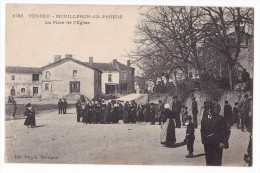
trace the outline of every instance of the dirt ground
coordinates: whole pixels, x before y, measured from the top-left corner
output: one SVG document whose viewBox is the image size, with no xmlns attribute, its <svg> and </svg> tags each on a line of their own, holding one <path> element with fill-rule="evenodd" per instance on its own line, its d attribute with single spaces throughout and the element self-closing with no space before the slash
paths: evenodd
<svg viewBox="0 0 260 173">
<path fill-rule="evenodd" d="M 195 133 L 196 137 L 194 145 L 194 151 L 195 158 L 189 159 L 185 158 L 187 151 L 186 146 L 182 144 L 185 134 L 186 128 L 176 129 L 176 133 L 177 143 L 175 148 L 167 148 L 160 144 L 160 125 L 153 126 L 146 123 L 128 124 L 123 124 L 120 120 L 120 124 L 85 124 L 76 122 L 76 118 L 75 109 L 69 109 L 67 115 L 60 115 L 56 112 L 48 112 L 42 113 L 36 116 L 36 128 L 29 128 L 23 125 L 24 119 L 11 120 L 5 122 L 6 129 L 5 136 L 5 161 L 9 163 L 59 163 L 82 164 L 117 164 L 140 165 L 190 165 L 205 166 L 205 159 L 203 147 L 200 137 L 200 129 L 196 129 Z M 223 161 L 223 166 L 246 166 L 242 158 L 246 152 L 249 139 L 249 133 L 232 128 L 230 140 L 230 149 L 224 150 Z"/>
</svg>

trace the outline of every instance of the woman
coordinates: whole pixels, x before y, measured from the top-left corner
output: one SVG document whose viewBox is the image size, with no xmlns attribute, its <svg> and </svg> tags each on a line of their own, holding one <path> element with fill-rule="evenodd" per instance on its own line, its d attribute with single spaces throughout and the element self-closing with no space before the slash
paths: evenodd
<svg viewBox="0 0 260 173">
<path fill-rule="evenodd" d="M 169 147 L 173 145 L 176 141 L 175 130 L 175 123 L 173 119 L 175 118 L 173 113 L 170 109 L 169 110 L 170 106 L 169 104 L 165 104 L 165 108 L 164 113 L 165 119 L 164 117 L 163 122 L 162 129 L 160 139 L 161 140 L 161 144 L 163 144 Z"/>
<path fill-rule="evenodd" d="M 181 113 L 182 120 L 182 124 L 184 127 L 188 116 L 188 110 L 186 109 L 189 109 L 185 106 L 182 106 Z"/>
<path fill-rule="evenodd" d="M 35 120 L 35 116 L 36 114 L 34 109 L 32 108 L 30 103 L 29 102 L 26 106 L 26 111 L 25 109 L 24 115 L 27 116 L 26 121 L 25 119 L 24 125 L 29 126 L 27 127 L 31 126 L 32 129 L 35 125 L 36 126 Z"/>
</svg>

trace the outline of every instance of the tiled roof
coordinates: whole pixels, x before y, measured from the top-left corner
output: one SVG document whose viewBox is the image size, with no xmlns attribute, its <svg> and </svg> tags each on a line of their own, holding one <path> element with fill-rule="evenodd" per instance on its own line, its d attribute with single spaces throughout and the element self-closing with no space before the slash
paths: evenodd
<svg viewBox="0 0 260 173">
<path fill-rule="evenodd" d="M 92 69 L 97 70 L 101 72 L 102 72 L 101 70 L 95 67 L 85 63 L 81 61 L 77 60 L 73 58 L 71 58 L 67 57 L 69 58 L 64 58 L 52 63 L 47 65 L 41 68 L 43 69 L 43 70 L 52 68 L 57 66 L 68 61 L 72 61 L 76 63 Z"/>
<path fill-rule="evenodd" d="M 93 63 L 93 66 L 101 70 L 102 71 L 118 71 L 118 69 L 113 66 L 112 62 L 110 63 Z M 119 62 L 117 62 L 118 67 L 120 70 L 129 69 L 133 69 L 133 67 L 130 67 Z M 87 61 L 86 64 L 90 65 Z"/>
<path fill-rule="evenodd" d="M 26 73 L 35 74 L 33 73 L 37 74 L 42 73 L 42 69 L 40 68 L 31 67 L 27 67 L 11 66 L 6 66 L 6 72 L 9 73 Z"/>
<path fill-rule="evenodd" d="M 118 71 L 118 69 L 113 66 L 112 63 L 93 63 L 93 66 L 97 68 L 102 71 Z M 91 64 L 87 63 L 85 63 L 89 65 Z"/>
</svg>

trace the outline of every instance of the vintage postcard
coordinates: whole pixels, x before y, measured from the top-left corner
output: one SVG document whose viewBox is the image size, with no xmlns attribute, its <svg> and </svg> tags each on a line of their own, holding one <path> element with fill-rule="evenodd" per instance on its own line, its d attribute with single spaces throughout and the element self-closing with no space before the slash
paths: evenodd
<svg viewBox="0 0 260 173">
<path fill-rule="evenodd" d="M 255 6 L 196 6 L 152 5 L 98 5 L 76 4 L 30 4 L 9 3 L 5 5 L 5 47 L 4 120 L 4 163 L 68 164 L 119 165 L 193 166 L 204 167 L 213 166 L 255 168 L 255 146 L 253 142 L 255 132 L 253 108 L 254 100 L 254 86 Z"/>
</svg>

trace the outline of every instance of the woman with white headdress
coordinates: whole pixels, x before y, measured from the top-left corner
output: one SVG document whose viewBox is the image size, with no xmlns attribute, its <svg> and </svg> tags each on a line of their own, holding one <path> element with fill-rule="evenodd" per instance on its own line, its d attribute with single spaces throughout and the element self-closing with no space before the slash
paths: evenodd
<svg viewBox="0 0 260 173">
<path fill-rule="evenodd" d="M 160 137 L 161 144 L 165 145 L 169 147 L 173 145 L 176 141 L 175 130 L 175 125 L 174 118 L 175 118 L 173 113 L 170 109 L 169 110 L 170 106 L 169 104 L 165 104 L 164 109 L 165 107 L 164 113 L 164 117 L 163 122 L 162 129 Z"/>
<path fill-rule="evenodd" d="M 35 111 L 32 107 L 30 103 L 29 103 L 27 104 L 26 105 L 26 109 L 24 113 L 25 116 L 27 117 L 24 123 L 24 125 L 29 127 L 30 125 L 32 129 L 35 125 L 36 127 L 35 115 L 36 115 Z"/>
</svg>

